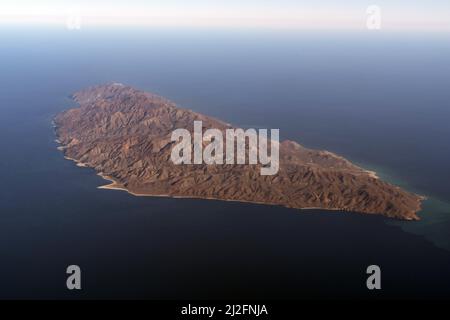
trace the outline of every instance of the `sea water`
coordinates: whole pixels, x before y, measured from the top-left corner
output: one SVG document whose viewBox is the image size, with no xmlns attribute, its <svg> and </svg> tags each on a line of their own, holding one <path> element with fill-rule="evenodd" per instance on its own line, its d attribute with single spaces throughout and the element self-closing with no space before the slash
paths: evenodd
<svg viewBox="0 0 450 320">
<path fill-rule="evenodd" d="M 56 28 L 2 27 L 0 47 L 1 70 L 0 81 L 0 256 L 0 297 L 65 298 L 91 297 L 154 298 L 202 298 L 359 297 L 375 295 L 365 287 L 367 265 L 378 264 L 382 272 L 383 297 L 449 296 L 450 288 L 450 209 L 450 156 L 448 120 L 450 116 L 450 44 L 446 36 L 435 33 L 365 33 L 221 31 L 146 29 L 84 29 L 72 31 Z M 271 206 L 204 200 L 136 197 L 120 191 L 96 189 L 105 182 L 91 169 L 78 167 L 58 152 L 51 121 L 55 114 L 74 105 L 69 94 L 85 87 L 111 81 L 118 81 L 167 97 L 180 105 L 243 127 L 280 128 L 281 139 L 292 139 L 308 147 L 330 150 L 377 172 L 382 178 L 429 197 L 424 204 L 420 222 L 401 222 L 375 216 L 318 210 L 301 211 Z M 72 264 L 80 265 L 83 277 L 82 292 L 72 292 L 65 288 L 66 267 Z"/>
</svg>

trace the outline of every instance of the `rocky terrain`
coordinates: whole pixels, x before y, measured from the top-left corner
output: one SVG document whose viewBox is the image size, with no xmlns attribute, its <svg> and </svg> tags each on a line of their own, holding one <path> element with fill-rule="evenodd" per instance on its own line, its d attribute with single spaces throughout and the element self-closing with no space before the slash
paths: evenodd
<svg viewBox="0 0 450 320">
<path fill-rule="evenodd" d="M 76 161 L 79 165 L 91 167 L 104 177 L 115 182 L 108 187 L 124 189 L 136 195 L 206 198 L 280 205 L 293 208 L 318 208 L 349 211 L 370 214 L 378 214 L 398 219 L 417 220 L 423 198 L 381 180 L 372 173 L 352 164 L 347 160 L 331 152 L 308 149 L 293 141 L 280 142 L 280 169 L 276 175 L 264 176 L 260 174 L 260 165 L 208 165 L 204 164 L 174 165 L 170 158 L 171 150 L 175 142 L 171 142 L 171 133 L 178 128 L 185 128 L 192 131 L 194 120 L 202 120 L 204 129 L 215 128 L 222 130 L 232 127 L 219 120 L 179 107 L 164 98 L 116 83 L 87 88 L 74 94 L 73 98 L 80 106 L 58 114 L 54 119 L 57 136 L 66 157 Z"/>
</svg>

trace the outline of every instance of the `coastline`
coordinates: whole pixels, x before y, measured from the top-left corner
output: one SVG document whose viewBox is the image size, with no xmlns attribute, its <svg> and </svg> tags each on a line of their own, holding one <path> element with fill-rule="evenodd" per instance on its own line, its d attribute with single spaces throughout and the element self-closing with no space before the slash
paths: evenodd
<svg viewBox="0 0 450 320">
<path fill-rule="evenodd" d="M 377 172 L 369 170 L 363 169 L 365 173 L 366 172 L 371 178 L 378 179 L 380 179 L 378 175 L 377 176 Z"/>
<path fill-rule="evenodd" d="M 134 196 L 143 197 L 155 197 L 179 199 L 190 199 L 209 200 L 222 201 L 246 203 L 255 204 L 277 206 L 299 210 L 314 210 L 337 211 L 348 213 L 354 213 L 368 215 L 379 215 L 374 213 L 358 212 L 342 208 L 305 207 L 299 208 L 295 208 L 276 203 L 263 202 L 244 200 L 225 199 L 221 198 L 193 196 L 179 196 L 167 194 L 135 193 L 128 189 L 122 184 L 111 177 L 106 175 L 102 172 L 97 172 L 95 173 L 103 179 L 111 183 L 108 184 L 97 186 L 97 189 L 124 191 Z M 90 168 L 89 163 L 84 163 L 76 159 L 69 157 L 64 154 L 64 150 L 68 147 L 63 145 L 59 139 L 54 140 L 60 145 L 56 148 L 60 151 L 62 151 L 65 159 L 75 162 L 76 166 L 86 168 Z M 401 221 L 416 221 L 421 219 L 418 213 L 423 210 L 423 203 L 420 201 L 419 209 L 416 213 L 417 219 L 409 218 L 401 218 L 403 219 L 388 217 L 389 219 Z M 376 179 L 380 179 L 376 171 L 371 170 L 367 170 L 359 166 L 358 167 L 372 178 Z M 427 197 L 417 194 L 423 202 Z"/>
<path fill-rule="evenodd" d="M 96 174 L 110 183 L 105 185 L 97 186 L 97 189 L 114 190 L 127 192 L 129 194 L 139 197 L 157 197 L 162 198 L 185 199 L 212 200 L 217 201 L 222 201 L 244 203 L 264 205 L 284 207 L 285 208 L 299 210 L 313 210 L 336 211 L 340 211 L 344 213 L 351 213 L 367 215 L 379 215 L 374 213 L 366 213 L 362 212 L 352 211 L 342 208 L 333 208 L 313 207 L 309 207 L 295 208 L 276 203 L 262 202 L 245 200 L 241 200 L 227 199 L 211 197 L 189 196 L 179 196 L 167 194 L 136 193 L 131 191 L 125 187 L 119 182 L 115 180 L 115 179 L 100 172 Z M 405 218 L 401 219 L 389 217 L 389 219 L 397 221 L 416 221 L 418 220 Z"/>
<path fill-rule="evenodd" d="M 103 174 L 104 173 L 97 173 L 97 175 L 101 177 L 105 180 L 111 182 L 111 183 L 97 187 L 97 189 L 102 189 L 113 190 L 124 191 L 134 196 L 143 197 L 160 197 L 164 198 L 185 199 L 213 200 L 220 201 L 236 202 L 266 205 L 279 206 L 289 208 L 289 207 L 274 203 L 262 202 L 243 200 L 238 200 L 209 197 L 185 196 L 179 196 L 167 194 L 160 194 L 140 193 L 136 193 L 131 191 L 115 180 L 111 177 Z M 293 208 L 299 210 L 305 210 L 312 209 L 319 210 L 342 211 L 347 211 L 344 209 L 340 209 L 338 208 L 334 209 L 315 207 L 306 207 L 304 208 Z"/>
</svg>

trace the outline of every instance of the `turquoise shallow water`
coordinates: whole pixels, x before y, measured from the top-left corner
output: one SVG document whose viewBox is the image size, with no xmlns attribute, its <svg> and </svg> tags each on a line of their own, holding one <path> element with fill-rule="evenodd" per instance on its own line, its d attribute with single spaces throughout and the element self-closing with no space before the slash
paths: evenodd
<svg viewBox="0 0 450 320">
<path fill-rule="evenodd" d="M 412 223 L 410 224 L 402 222 L 388 222 L 394 225 L 398 225 L 404 230 L 415 234 L 422 235 L 427 239 L 431 240 L 434 244 L 449 251 L 450 251 L 450 246 L 449 231 L 448 227 L 450 218 L 450 204 L 444 202 L 432 197 L 430 197 L 424 202 L 423 209 L 420 214 L 421 221 Z"/>
<path fill-rule="evenodd" d="M 65 289 L 65 266 L 78 263 L 86 276 L 82 297 L 168 298 L 371 297 L 365 288 L 365 269 L 370 264 L 380 264 L 383 270 L 383 297 L 450 297 L 450 254 L 447 249 L 450 230 L 446 206 L 433 199 L 450 202 L 448 183 L 450 179 L 449 117 L 450 45 L 437 35 L 385 35 L 368 38 L 366 34 L 218 32 L 146 30 L 82 30 L 76 33 L 58 30 L 1 29 L 2 65 L 0 96 L 0 170 L 2 181 L 0 188 L 0 211 L 1 297 L 75 297 Z M 236 124 L 280 129 L 281 136 L 315 148 L 326 149 L 356 160 L 382 177 L 429 197 L 420 222 L 397 222 L 380 217 L 315 210 L 300 211 L 268 206 L 187 199 L 161 199 L 134 197 L 123 192 L 97 189 L 104 181 L 91 170 L 77 167 L 57 150 L 51 120 L 54 115 L 73 104 L 66 97 L 83 87 L 110 81 L 123 82 L 171 99 L 180 105 Z"/>
<path fill-rule="evenodd" d="M 426 199 L 422 205 L 422 209 L 418 214 L 420 218 L 420 221 L 401 221 L 390 219 L 386 219 L 385 222 L 389 225 L 399 226 L 404 231 L 424 237 L 435 245 L 446 250 L 450 251 L 450 238 L 449 234 L 450 216 L 450 204 L 440 200 L 433 196 L 416 189 L 396 176 L 394 172 L 372 165 L 355 162 L 362 167 L 377 172 L 378 177 L 383 180 L 399 186 L 409 191 L 426 197 Z"/>
</svg>

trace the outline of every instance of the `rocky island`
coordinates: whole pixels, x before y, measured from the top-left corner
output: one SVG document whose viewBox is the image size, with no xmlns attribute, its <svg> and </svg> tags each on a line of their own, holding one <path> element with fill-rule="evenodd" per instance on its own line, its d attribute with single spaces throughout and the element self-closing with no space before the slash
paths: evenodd
<svg viewBox="0 0 450 320">
<path fill-rule="evenodd" d="M 54 120 L 57 137 L 66 158 L 76 161 L 78 165 L 94 168 L 98 174 L 112 182 L 103 188 L 122 189 L 136 195 L 203 198 L 277 205 L 299 209 L 316 208 L 374 214 L 405 220 L 418 220 L 417 212 L 421 209 L 421 203 L 424 198 L 381 180 L 372 172 L 362 169 L 342 157 L 327 151 L 308 149 L 293 141 L 282 141 L 279 146 L 279 171 L 274 175 L 260 175 L 260 165 L 208 165 L 204 164 L 176 165 L 169 159 L 174 142 L 170 138 L 176 128 L 185 128 L 192 131 L 194 121 L 202 121 L 204 127 L 224 130 L 233 126 L 214 118 L 181 108 L 164 98 L 117 83 L 111 83 L 85 89 L 74 94 L 73 98 L 80 106 L 58 114 Z"/>
</svg>

